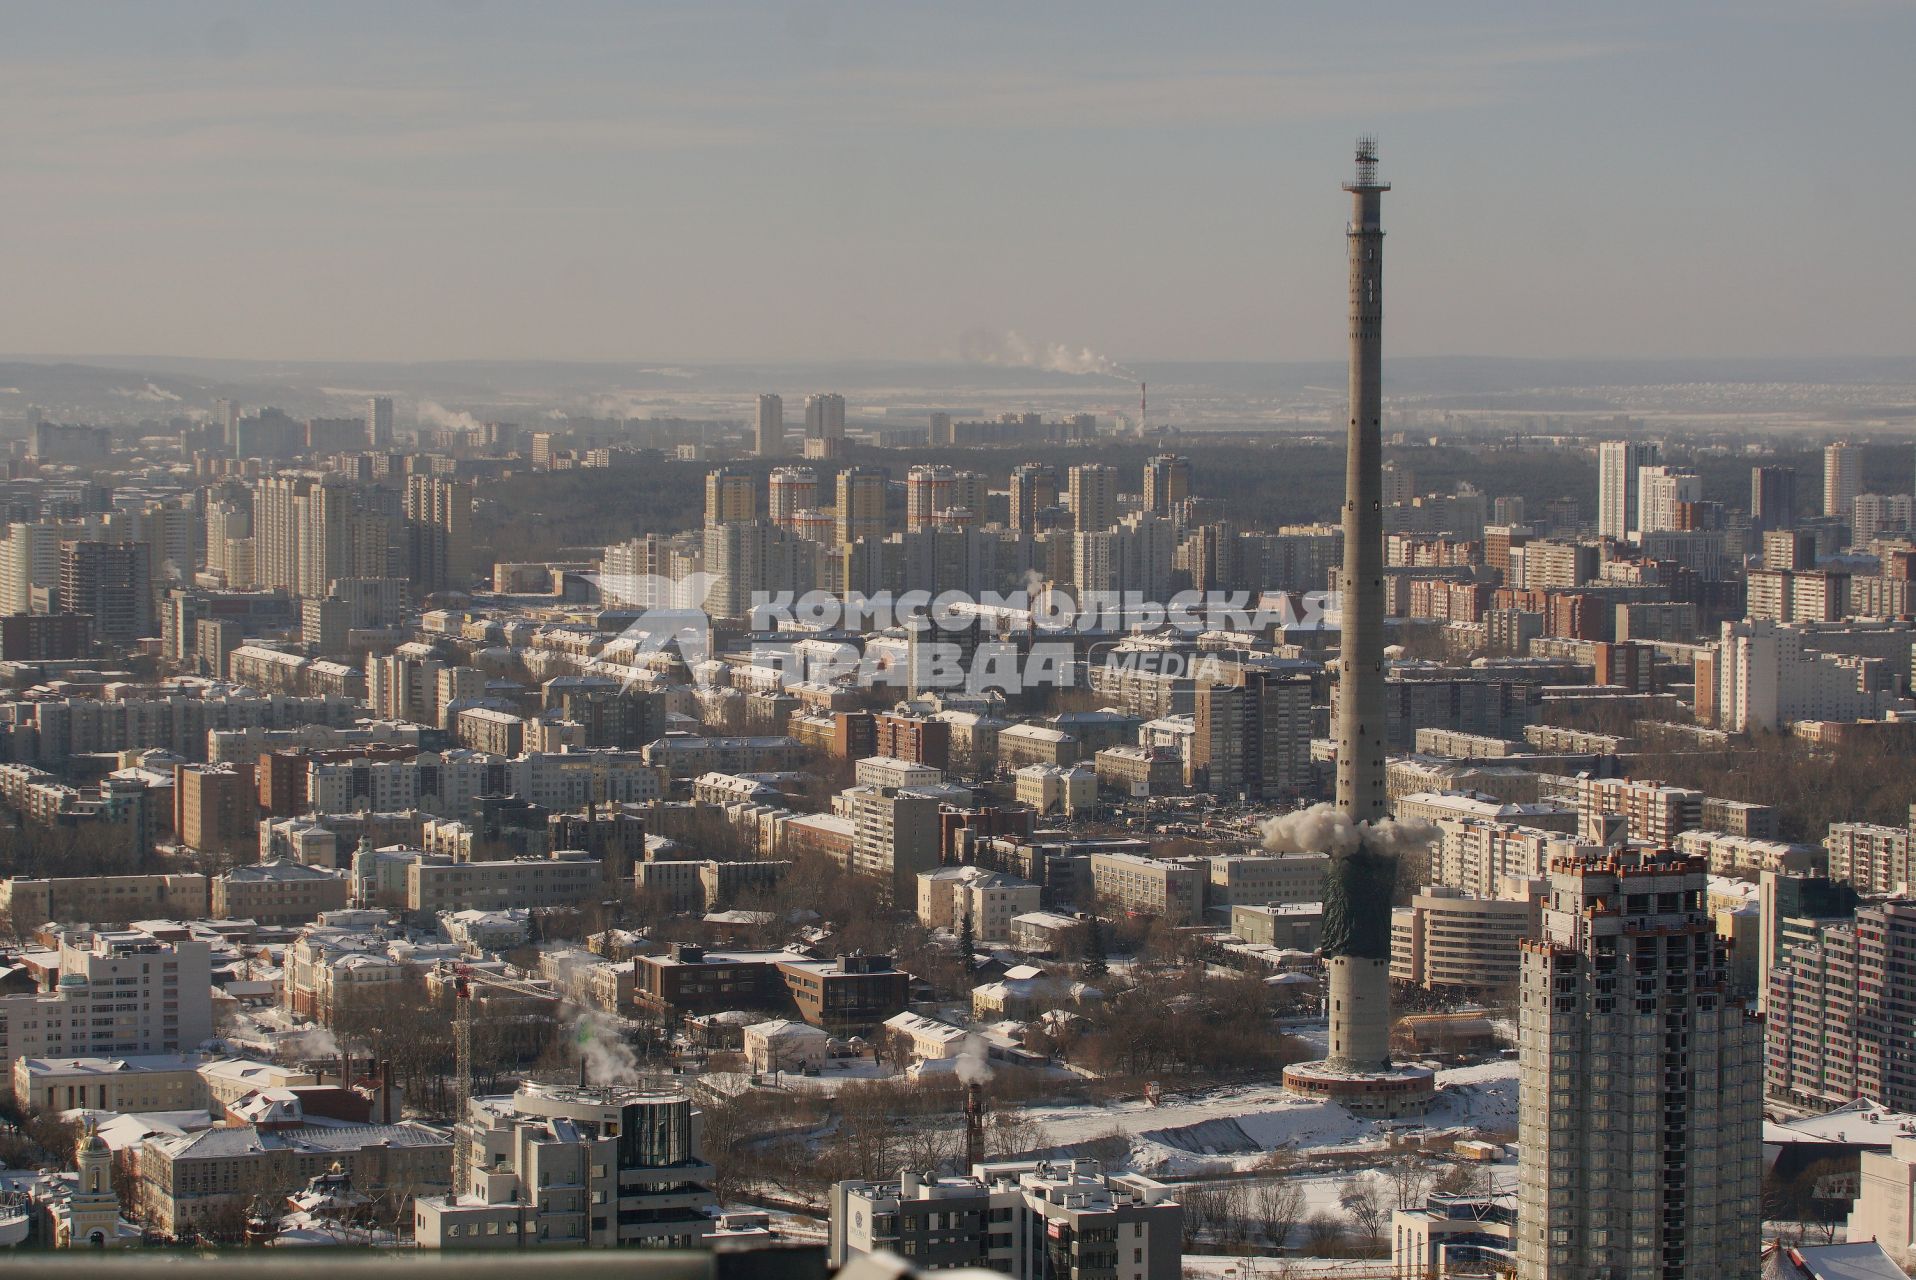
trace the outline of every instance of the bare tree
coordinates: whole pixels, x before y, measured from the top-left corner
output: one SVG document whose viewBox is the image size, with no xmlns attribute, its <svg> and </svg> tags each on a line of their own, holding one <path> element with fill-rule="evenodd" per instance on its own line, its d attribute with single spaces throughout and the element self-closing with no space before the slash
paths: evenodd
<svg viewBox="0 0 1916 1280">
<path fill-rule="evenodd" d="M 1314 1257 L 1341 1256 L 1346 1238 L 1346 1229 L 1342 1220 L 1335 1214 L 1327 1210 L 1320 1210 L 1310 1215 L 1304 1222 L 1306 1251 Z"/>
<path fill-rule="evenodd" d="M 1840 1165 L 1835 1160 L 1820 1160 L 1805 1168 L 1796 1180 L 1800 1220 L 1813 1231 L 1817 1239 L 1826 1244 L 1834 1242 L 1837 1228 L 1846 1220 L 1852 1200 L 1842 1193 L 1846 1180 Z"/>
<path fill-rule="evenodd" d="M 1448 1195 L 1476 1197 L 1487 1196 L 1492 1192 L 1494 1184 L 1490 1169 L 1484 1165 L 1472 1163 L 1459 1163 L 1448 1166 L 1433 1182 L 1430 1188 L 1432 1192 Z"/>
<path fill-rule="evenodd" d="M 1367 1247 L 1374 1248 L 1381 1239 L 1383 1227 L 1389 1215 L 1383 1192 L 1376 1177 L 1368 1173 L 1360 1173 L 1346 1180 L 1339 1188 L 1339 1202 L 1349 1216 L 1353 1225 Z"/>
<path fill-rule="evenodd" d="M 964 1154 L 961 1131 L 942 1121 L 934 1120 L 928 1123 L 921 1122 L 905 1129 L 900 1137 L 900 1147 L 910 1168 L 923 1172 L 935 1174 L 948 1166 L 955 1166 Z"/>
<path fill-rule="evenodd" d="M 990 1158 L 996 1160 L 1007 1159 L 1047 1150 L 1050 1145 L 1049 1135 L 1041 1124 L 1014 1110 L 1006 1108 L 989 1112 L 986 1128 L 986 1149 Z"/>
<path fill-rule="evenodd" d="M 1385 1176 L 1394 1194 L 1394 1208 L 1401 1210 L 1411 1209 L 1423 1203 L 1433 1182 L 1433 1175 L 1429 1166 L 1424 1160 L 1409 1152 L 1401 1152 L 1386 1165 Z"/>
<path fill-rule="evenodd" d="M 1271 1248 L 1283 1248 L 1303 1217 L 1306 1201 L 1301 1185 L 1294 1179 L 1278 1177 L 1263 1179 L 1254 1184 L 1251 1199 L 1251 1211 L 1261 1232 Z"/>
</svg>

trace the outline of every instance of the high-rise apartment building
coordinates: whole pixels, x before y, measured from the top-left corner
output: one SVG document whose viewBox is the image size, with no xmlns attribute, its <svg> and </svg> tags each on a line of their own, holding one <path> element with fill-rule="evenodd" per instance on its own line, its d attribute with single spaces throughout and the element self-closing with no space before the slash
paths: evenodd
<svg viewBox="0 0 1916 1280">
<path fill-rule="evenodd" d="M 852 465 L 841 470 L 836 478 L 836 540 L 841 545 L 849 545 L 863 539 L 882 539 L 887 533 L 886 508 L 888 481 L 884 472 L 875 468 Z"/>
<path fill-rule="evenodd" d="M 286 472 L 260 478 L 255 485 L 253 505 L 254 576 L 260 587 L 296 592 L 299 584 L 300 527 L 296 503 L 312 488 L 313 480 L 309 474 Z"/>
<path fill-rule="evenodd" d="M 1068 474 L 1068 500 L 1073 516 L 1073 529 L 1078 532 L 1098 532 L 1107 529 L 1116 522 L 1118 511 L 1117 493 L 1118 473 L 1114 467 L 1102 464 L 1081 464 L 1070 467 Z"/>
<path fill-rule="evenodd" d="M 1104 530 L 1078 532 L 1073 541 L 1073 579 L 1081 605 L 1092 595 L 1101 593 L 1126 600 L 1149 602 L 1167 600 L 1169 595 L 1177 539 L 1170 519 L 1139 511 Z"/>
<path fill-rule="evenodd" d="M 756 478 L 749 473 L 729 468 L 719 468 L 708 473 L 706 480 L 705 522 L 707 526 L 726 523 L 748 522 L 758 518 Z"/>
<path fill-rule="evenodd" d="M 845 398 L 837 393 L 819 393 L 807 397 L 805 412 L 805 435 L 808 440 L 843 440 L 845 433 Z"/>
<path fill-rule="evenodd" d="M 1681 512 L 1683 505 L 1701 502 L 1703 493 L 1701 477 L 1693 471 L 1664 465 L 1642 467 L 1638 480 L 1638 503 L 1636 531 L 1640 533 L 1674 530 L 1684 527 Z"/>
<path fill-rule="evenodd" d="M 1850 518 L 1853 501 L 1862 491 L 1862 449 L 1848 442 L 1839 441 L 1825 447 L 1824 456 L 1823 512 L 1825 516 L 1841 519 Z"/>
<path fill-rule="evenodd" d="M 1307 676 L 1245 668 L 1228 681 L 1203 681 L 1194 692 L 1195 727 L 1191 755 L 1195 786 L 1219 797 L 1249 796 L 1252 800 L 1290 798 L 1302 795 L 1311 780 L 1310 741 L 1313 727 L 1310 680 Z"/>
<path fill-rule="evenodd" d="M 1756 466 L 1751 469 L 1750 521 L 1753 532 L 1761 534 L 1774 530 L 1786 530 L 1795 527 L 1796 473 L 1793 468 L 1782 466 Z"/>
<path fill-rule="evenodd" d="M 915 466 L 908 471 L 906 483 L 906 527 L 908 531 L 928 529 L 938 523 L 937 516 L 952 506 L 952 494 L 955 484 L 955 474 L 952 468 L 943 466 Z"/>
<path fill-rule="evenodd" d="M 815 545 L 763 521 L 749 520 L 709 524 L 704 533 L 704 570 L 712 579 L 703 606 L 712 616 L 723 618 L 747 617 L 757 599 L 775 592 L 811 590 L 815 580 Z"/>
<path fill-rule="evenodd" d="M 1559 855 L 1551 860 L 1540 938 L 1523 942 L 1519 1015 L 1519 1141 L 1518 1274 L 1539 1280 L 1657 1277 L 1667 1280 L 1747 1274 L 1760 1238 L 1762 1024 L 1728 995 L 1728 949 L 1706 908 L 1707 862 L 1664 852 L 1652 854 Z"/>
<path fill-rule="evenodd" d="M 359 511 L 350 485 L 336 475 L 321 474 L 294 503 L 297 544 L 297 572 L 293 590 L 303 596 L 326 596 L 335 578 L 355 576 L 352 570 L 355 536 L 354 517 Z"/>
<path fill-rule="evenodd" d="M 143 542 L 118 543 L 70 539 L 60 544 L 59 612 L 92 616 L 92 635 L 109 644 L 124 644 L 156 633 L 152 572 L 152 546 Z"/>
<path fill-rule="evenodd" d="M 786 442 L 782 396 L 766 392 L 757 397 L 754 439 L 754 450 L 757 456 L 764 458 L 783 457 L 786 453 Z"/>
<path fill-rule="evenodd" d="M 375 396 L 368 399 L 365 421 L 365 441 L 372 450 L 385 450 L 392 447 L 394 438 L 394 416 L 393 399 L 389 396 Z"/>
<path fill-rule="evenodd" d="M 1406 464 L 1398 462 L 1385 462 L 1381 468 L 1381 499 L 1386 506 L 1399 503 L 1410 503 L 1417 495 L 1415 471 Z"/>
<path fill-rule="evenodd" d="M 818 504 L 818 479 L 815 471 L 808 467 L 784 466 L 773 469 L 768 478 L 768 495 L 767 516 L 771 522 L 783 528 L 792 528 L 799 513 L 815 510 Z"/>
<path fill-rule="evenodd" d="M 1008 527 L 1018 533 L 1032 533 L 1037 531 L 1037 513 L 1058 504 L 1057 476 L 1052 468 L 1043 464 L 1025 463 L 1012 468 L 1008 485 Z"/>
<path fill-rule="evenodd" d="M 648 534 L 628 541 L 607 546 L 603 554 L 600 579 L 601 594 L 608 605 L 640 609 L 697 607 L 700 602 L 681 598 L 679 584 L 689 573 L 688 559 L 700 553 L 685 549 L 664 535 Z"/>
<path fill-rule="evenodd" d="M 1153 514 L 1168 517 L 1172 515 L 1176 504 L 1191 496 L 1191 464 L 1187 457 L 1167 453 L 1153 456 L 1144 466 L 1144 491 L 1145 509 Z"/>
<path fill-rule="evenodd" d="M 1642 468 L 1657 465 L 1660 451 L 1655 443 L 1631 441 L 1607 441 L 1599 444 L 1598 536 L 1627 539 L 1634 533 L 1639 511 L 1639 474 Z"/>
<path fill-rule="evenodd" d="M 338 579 L 393 577 L 405 570 L 394 562 L 393 548 L 398 544 L 397 494 L 363 493 L 344 476 L 333 472 L 282 472 L 256 481 L 253 502 L 253 569 L 258 585 L 303 596 L 324 597 Z"/>
<path fill-rule="evenodd" d="M 73 529 L 56 523 L 31 522 L 10 524 L 5 542 L 0 544 L 0 613 L 15 614 L 34 612 L 34 588 L 55 592 L 60 583 L 62 541 L 73 537 Z"/>
<path fill-rule="evenodd" d="M 1787 951 L 1768 976 L 1765 1087 L 1768 1097 L 1795 1107 L 1826 1109 L 1866 1098 L 1890 1111 L 1916 1111 L 1916 998 L 1907 979 L 1905 958 L 1916 945 L 1916 901 L 1900 898 L 1859 906 L 1852 917 L 1785 919 L 1780 926 Z"/>
<path fill-rule="evenodd" d="M 471 547 L 472 491 L 470 482 L 426 475 L 408 476 L 405 498 L 405 513 L 410 544 L 410 570 L 413 581 L 422 592 L 464 587 L 471 572 Z"/>
</svg>

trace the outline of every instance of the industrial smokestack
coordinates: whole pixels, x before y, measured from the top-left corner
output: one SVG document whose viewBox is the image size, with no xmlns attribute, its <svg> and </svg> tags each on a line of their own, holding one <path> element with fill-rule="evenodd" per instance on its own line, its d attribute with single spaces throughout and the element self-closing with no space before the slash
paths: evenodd
<svg viewBox="0 0 1916 1280">
<path fill-rule="evenodd" d="M 966 1173 L 972 1173 L 984 1160 L 984 1128 L 985 1106 L 982 1084 L 975 1081 L 967 1086 L 965 1110 L 966 1158 Z"/>
</svg>

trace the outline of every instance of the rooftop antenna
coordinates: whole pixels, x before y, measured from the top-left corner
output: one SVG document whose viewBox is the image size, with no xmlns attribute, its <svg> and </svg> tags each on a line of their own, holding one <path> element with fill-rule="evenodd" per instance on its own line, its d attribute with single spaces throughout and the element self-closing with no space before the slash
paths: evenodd
<svg viewBox="0 0 1916 1280">
<path fill-rule="evenodd" d="M 1363 134 L 1358 137 L 1355 150 L 1356 172 L 1352 187 L 1365 188 L 1377 187 L 1378 144 L 1374 134 Z"/>
</svg>

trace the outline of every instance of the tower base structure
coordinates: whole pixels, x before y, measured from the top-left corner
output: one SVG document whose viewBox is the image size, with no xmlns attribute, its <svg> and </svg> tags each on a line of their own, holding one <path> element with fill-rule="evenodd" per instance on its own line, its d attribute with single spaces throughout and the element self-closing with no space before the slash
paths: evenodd
<svg viewBox="0 0 1916 1280">
<path fill-rule="evenodd" d="M 1420 1116 L 1426 1112 L 1436 1095 L 1435 1074 L 1427 1068 L 1399 1065 L 1368 1071 L 1323 1061 L 1296 1063 L 1286 1068 L 1283 1077 L 1286 1090 L 1301 1097 L 1338 1103 L 1359 1117 L 1390 1119 Z"/>
<path fill-rule="evenodd" d="M 1377 1118 L 1397 1118 L 1424 1114 L 1435 1095 L 1435 1074 L 1428 1069 L 1392 1063 L 1389 1053 L 1390 1018 L 1388 960 L 1339 954 L 1328 961 L 1329 1056 L 1324 1060 L 1295 1064 L 1284 1071 L 1284 1082 L 1289 1092 L 1312 1099 L 1337 1102 L 1356 1115 Z"/>
</svg>

